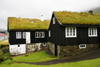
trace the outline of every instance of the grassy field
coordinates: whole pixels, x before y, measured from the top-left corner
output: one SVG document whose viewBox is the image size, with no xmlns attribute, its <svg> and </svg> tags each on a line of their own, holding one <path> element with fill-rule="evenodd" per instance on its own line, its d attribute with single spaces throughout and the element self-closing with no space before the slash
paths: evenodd
<svg viewBox="0 0 100 67">
<path fill-rule="evenodd" d="M 86 60 L 77 62 L 67 63 L 63 63 L 50 65 L 35 65 L 29 64 L 19 63 L 5 64 L 0 64 L 0 67 L 100 67 L 100 58 L 96 58 L 98 59 L 88 60 Z"/>
<path fill-rule="evenodd" d="M 0 45 L 9 45 L 8 39 L 6 40 L 0 41 Z"/>
<path fill-rule="evenodd" d="M 22 55 L 24 56 L 21 56 L 13 57 L 14 62 L 15 61 L 28 62 L 39 62 L 48 61 L 56 59 L 58 59 L 58 57 L 52 57 L 48 55 L 43 51 L 39 52 L 30 54 L 27 55 L 29 56 Z"/>
</svg>

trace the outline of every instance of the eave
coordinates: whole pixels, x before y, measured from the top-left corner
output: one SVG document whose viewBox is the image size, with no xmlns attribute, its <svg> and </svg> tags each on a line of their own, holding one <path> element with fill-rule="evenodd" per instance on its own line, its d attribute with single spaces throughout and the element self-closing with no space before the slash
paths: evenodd
<svg viewBox="0 0 100 67">
<path fill-rule="evenodd" d="M 92 25 L 80 24 L 63 24 L 60 26 L 71 27 L 100 27 L 100 25 Z"/>
</svg>

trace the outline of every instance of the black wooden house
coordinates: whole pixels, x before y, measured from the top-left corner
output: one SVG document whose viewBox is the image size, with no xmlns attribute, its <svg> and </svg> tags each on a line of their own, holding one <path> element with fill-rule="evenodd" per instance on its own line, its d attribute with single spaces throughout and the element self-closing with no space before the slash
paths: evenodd
<svg viewBox="0 0 100 67">
<path fill-rule="evenodd" d="M 48 20 L 44 20 L 34 19 L 22 18 L 8 17 L 8 27 L 9 37 L 9 41 L 10 53 L 12 54 L 16 53 L 14 54 L 22 54 L 26 53 L 27 49 L 26 51 L 26 44 L 39 43 L 39 44 L 42 43 L 46 43 L 47 41 L 48 31 L 47 33 L 48 30 L 50 21 Z"/>
<path fill-rule="evenodd" d="M 50 49 L 54 51 L 50 51 L 53 52 L 57 57 L 57 55 L 60 56 L 62 50 L 63 50 L 62 48 L 68 49 L 66 48 L 64 48 L 68 46 L 72 46 L 76 45 L 79 46 L 80 49 L 84 48 L 88 48 L 85 46 L 91 45 L 92 45 L 92 46 L 97 44 L 98 46 L 100 43 L 100 14 L 93 14 L 93 13 L 91 10 L 89 13 L 79 12 L 81 13 L 75 12 L 60 11 L 58 12 L 56 11 L 52 13 L 51 21 L 48 32 L 49 33 L 48 42 L 51 44 L 48 46 L 53 46 L 55 47 Z M 52 45 L 53 44 L 55 45 Z"/>
</svg>

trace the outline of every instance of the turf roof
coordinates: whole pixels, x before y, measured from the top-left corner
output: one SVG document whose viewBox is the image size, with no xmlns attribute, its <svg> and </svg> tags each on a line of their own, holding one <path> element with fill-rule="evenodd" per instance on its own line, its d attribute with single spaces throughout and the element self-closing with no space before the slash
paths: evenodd
<svg viewBox="0 0 100 67">
<path fill-rule="evenodd" d="M 56 11 L 54 12 L 57 18 L 60 22 L 60 23 L 65 24 L 80 24 L 93 25 L 100 25 L 100 14 L 93 14 L 93 15 L 89 13 L 81 12 L 80 13 L 76 12 L 70 12 L 64 11 L 60 11 L 58 12 Z"/>
<path fill-rule="evenodd" d="M 50 20 L 46 20 L 42 21 L 38 19 L 33 19 L 23 18 L 9 17 L 8 18 L 9 26 L 9 30 L 43 30 L 41 29 L 47 30 L 49 28 Z"/>
</svg>

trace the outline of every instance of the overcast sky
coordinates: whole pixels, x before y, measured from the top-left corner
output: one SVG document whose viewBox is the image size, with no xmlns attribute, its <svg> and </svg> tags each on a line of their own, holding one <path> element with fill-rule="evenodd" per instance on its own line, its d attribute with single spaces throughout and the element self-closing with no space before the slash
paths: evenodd
<svg viewBox="0 0 100 67">
<path fill-rule="evenodd" d="M 75 12 L 73 11 L 77 12 L 90 10 L 94 8 L 96 8 L 100 6 L 100 0 L 0 0 L 0 29 L 5 29 L 6 31 L 7 27 L 7 17 L 14 17 L 29 18 L 33 18 L 31 19 L 35 18 L 40 19 L 40 16 L 43 15 L 44 17 L 44 19 L 49 19 L 50 21 L 53 10 L 54 11 L 68 11 Z"/>
</svg>

